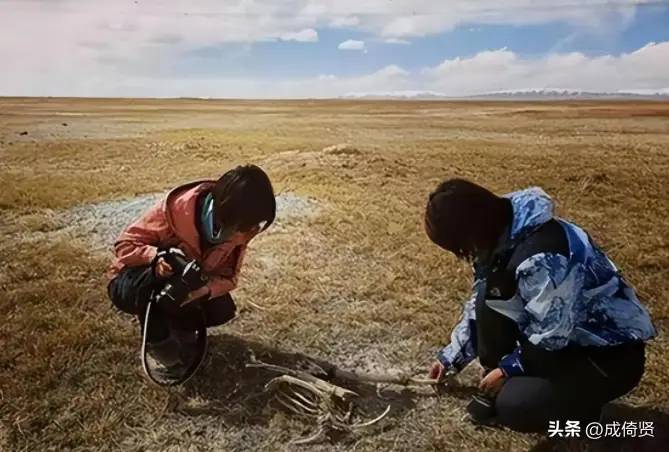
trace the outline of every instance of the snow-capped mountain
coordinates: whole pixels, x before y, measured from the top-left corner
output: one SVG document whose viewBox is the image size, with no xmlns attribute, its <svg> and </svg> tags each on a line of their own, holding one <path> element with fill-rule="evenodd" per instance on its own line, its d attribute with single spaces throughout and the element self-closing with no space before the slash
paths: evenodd
<svg viewBox="0 0 669 452">
<path fill-rule="evenodd" d="M 657 90 L 634 89 L 630 90 L 613 92 L 602 92 L 554 88 L 527 88 L 529 89 L 504 90 L 472 95 L 454 96 L 432 91 L 409 90 L 401 91 L 353 92 L 340 96 L 344 99 L 393 100 L 453 100 L 457 99 L 510 100 L 530 100 L 607 99 L 637 99 L 660 100 L 669 100 L 669 88 Z"/>
<path fill-rule="evenodd" d="M 429 99 L 450 98 L 444 94 L 433 91 L 405 90 L 403 91 L 389 91 L 367 92 L 351 92 L 341 96 L 341 98 L 348 99 L 405 99 L 410 100 Z"/>
<path fill-rule="evenodd" d="M 658 90 L 636 90 L 609 92 L 588 91 L 580 90 L 553 88 L 542 88 L 538 89 L 505 90 L 480 94 L 465 97 L 476 99 L 514 99 L 541 100 L 578 99 L 651 99 L 662 100 L 669 99 L 669 88 Z"/>
</svg>

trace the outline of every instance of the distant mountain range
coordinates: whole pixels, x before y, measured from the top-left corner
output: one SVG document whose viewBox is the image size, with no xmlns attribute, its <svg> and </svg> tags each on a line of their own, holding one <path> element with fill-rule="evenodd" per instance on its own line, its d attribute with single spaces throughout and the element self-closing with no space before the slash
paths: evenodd
<svg viewBox="0 0 669 452">
<path fill-rule="evenodd" d="M 370 92 L 366 93 L 362 92 L 356 92 L 348 93 L 339 97 L 345 99 L 397 99 L 416 100 L 439 99 L 449 99 L 453 96 L 447 96 L 441 93 L 432 91 L 381 91 L 377 92 Z"/>
<path fill-rule="evenodd" d="M 344 99 L 391 100 L 590 100 L 622 100 L 626 99 L 633 100 L 669 100 L 669 88 L 656 91 L 646 90 L 636 90 L 613 92 L 597 92 L 562 89 L 554 89 L 533 89 L 509 90 L 464 96 L 449 96 L 435 91 L 394 91 L 362 93 L 358 92 L 348 93 L 340 97 Z"/>
</svg>

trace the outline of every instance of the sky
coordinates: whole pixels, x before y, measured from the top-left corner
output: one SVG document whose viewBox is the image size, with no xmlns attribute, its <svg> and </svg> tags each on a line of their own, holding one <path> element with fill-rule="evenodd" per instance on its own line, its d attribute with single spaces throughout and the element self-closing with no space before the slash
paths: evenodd
<svg viewBox="0 0 669 452">
<path fill-rule="evenodd" d="M 461 96 L 511 90 L 552 89 L 617 92 L 669 93 L 669 0 L 185 0 L 0 0 L 0 95 L 122 97 L 314 98 L 336 97 L 354 93 L 386 93 L 426 91 L 452 96 Z"/>
</svg>

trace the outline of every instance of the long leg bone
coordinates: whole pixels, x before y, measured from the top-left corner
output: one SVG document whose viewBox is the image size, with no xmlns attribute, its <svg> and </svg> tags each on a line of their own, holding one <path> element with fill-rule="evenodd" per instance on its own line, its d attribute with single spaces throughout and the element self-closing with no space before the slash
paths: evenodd
<svg viewBox="0 0 669 452">
<path fill-rule="evenodd" d="M 324 427 L 320 427 L 313 435 L 307 437 L 291 441 L 292 444 L 299 445 L 310 444 L 315 442 L 321 439 L 325 436 L 326 432 Z"/>
<path fill-rule="evenodd" d="M 366 422 L 350 425 L 351 430 L 352 429 L 359 429 L 366 428 L 375 424 L 384 418 L 390 411 L 390 405 L 388 405 L 385 411 L 380 415 L 373 419 Z"/>
<path fill-rule="evenodd" d="M 351 381 L 373 383 L 394 384 L 404 386 L 425 386 L 438 384 L 440 381 L 436 379 L 428 378 L 424 378 L 407 375 L 397 375 L 356 373 L 337 368 L 335 368 L 333 373 L 336 378 L 345 379 Z"/>
<path fill-rule="evenodd" d="M 394 384 L 404 386 L 432 386 L 441 383 L 437 379 L 417 377 L 408 375 L 396 375 L 365 373 L 357 373 L 341 369 L 336 367 L 332 367 L 328 374 L 336 378 L 358 382 L 375 383 Z M 253 367 L 262 368 L 280 373 L 291 375 L 307 381 L 315 380 L 324 381 L 307 372 L 296 370 L 273 364 L 265 363 L 257 360 L 252 355 L 251 362 L 247 364 L 247 367 Z M 315 368 L 322 369 L 320 366 L 314 364 Z"/>
</svg>

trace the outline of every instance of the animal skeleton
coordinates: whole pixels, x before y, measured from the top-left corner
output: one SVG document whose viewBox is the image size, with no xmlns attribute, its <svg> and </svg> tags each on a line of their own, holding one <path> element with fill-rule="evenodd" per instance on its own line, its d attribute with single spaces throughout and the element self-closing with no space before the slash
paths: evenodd
<svg viewBox="0 0 669 452">
<path fill-rule="evenodd" d="M 260 368 L 283 374 L 270 380 L 264 388 L 274 393 L 277 401 L 290 412 L 299 416 L 316 420 L 319 427 L 313 435 L 293 441 L 293 444 L 307 444 L 320 440 L 330 431 L 354 432 L 374 425 L 387 416 L 391 409 L 390 405 L 379 415 L 369 420 L 356 423 L 353 419 L 355 408 L 354 400 L 358 394 L 317 377 L 310 372 L 288 368 L 259 361 L 252 355 L 247 367 Z M 375 374 L 359 374 L 342 370 L 335 367 L 327 372 L 314 363 L 308 363 L 317 373 L 327 375 L 331 378 L 338 378 L 356 382 L 360 382 L 405 385 L 435 385 L 440 382 L 435 379 L 429 379 L 406 376 L 398 376 Z"/>
</svg>

